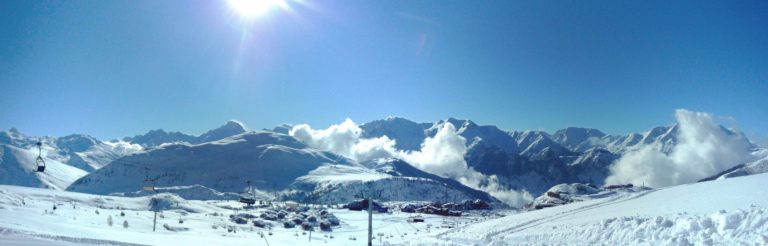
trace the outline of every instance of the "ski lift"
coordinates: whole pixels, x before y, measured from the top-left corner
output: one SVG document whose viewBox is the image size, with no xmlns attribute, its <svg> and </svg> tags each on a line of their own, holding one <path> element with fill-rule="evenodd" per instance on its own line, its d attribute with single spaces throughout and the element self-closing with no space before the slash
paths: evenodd
<svg viewBox="0 0 768 246">
<path fill-rule="evenodd" d="M 252 205 L 256 203 L 256 201 L 252 186 L 250 185 L 251 181 L 247 181 L 247 186 L 245 192 L 242 193 L 239 198 L 239 202 L 249 205 Z"/>
<path fill-rule="evenodd" d="M 42 142 L 40 141 L 39 140 L 36 144 L 38 148 L 39 152 L 39 154 L 35 161 L 37 165 L 37 172 L 44 172 L 46 165 L 44 160 L 41 155 Z"/>
<path fill-rule="evenodd" d="M 145 172 L 146 176 L 144 181 L 143 182 L 143 188 L 141 188 L 145 191 L 151 192 L 155 192 L 156 191 L 155 187 L 155 183 L 153 179 L 150 179 L 148 174 L 149 172 L 149 168 L 147 167 L 145 167 Z"/>
<path fill-rule="evenodd" d="M 155 192 L 156 190 L 153 182 L 151 181 L 153 180 L 146 180 L 144 181 L 143 190 L 146 191 L 151 192 Z"/>
</svg>

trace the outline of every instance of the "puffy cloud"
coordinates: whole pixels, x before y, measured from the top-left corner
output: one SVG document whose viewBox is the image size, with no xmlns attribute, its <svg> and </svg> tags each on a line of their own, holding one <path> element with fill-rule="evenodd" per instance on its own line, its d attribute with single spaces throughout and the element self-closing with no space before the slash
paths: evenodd
<svg viewBox="0 0 768 246">
<path fill-rule="evenodd" d="M 349 119 L 347 119 L 340 124 L 335 124 L 326 129 L 315 130 L 306 124 L 294 126 L 289 132 L 290 135 L 303 142 L 311 147 L 339 154 L 360 162 L 380 158 L 391 157 L 395 152 L 395 141 L 383 136 L 378 138 L 366 139 L 361 138 L 362 129 L 356 123 Z"/>
<path fill-rule="evenodd" d="M 498 178 L 494 175 L 488 176 L 476 171 L 468 166 L 464 158 L 467 151 L 466 139 L 457 133 L 455 126 L 447 122 L 438 130 L 434 137 L 427 137 L 423 142 L 420 150 L 407 152 L 399 151 L 397 156 L 402 159 L 420 169 L 440 176 L 447 177 L 457 180 L 463 184 L 470 187 L 487 192 L 498 199 L 510 205 L 519 207 L 533 200 L 533 197 L 526 191 L 517 191 L 509 189 L 500 184 Z"/>
<path fill-rule="evenodd" d="M 755 158 L 749 152 L 749 142 L 741 135 L 726 131 L 716 122 L 711 114 L 678 109 L 675 113 L 678 129 L 678 142 L 668 154 L 662 153 L 662 146 L 658 143 L 649 144 L 630 150 L 610 167 L 611 174 L 606 180 L 607 184 L 627 183 L 644 184 L 653 187 L 660 187 L 693 182 L 712 175 L 738 164 L 750 161 Z"/>
<path fill-rule="evenodd" d="M 466 151 L 466 140 L 461 136 L 457 134 L 454 126 L 450 123 L 445 123 L 438 131 L 434 137 L 427 137 L 422 144 L 420 151 L 406 152 L 399 152 L 398 156 L 407 162 L 425 171 L 445 177 L 457 178 L 463 176 L 468 168 L 464 158 Z"/>
<path fill-rule="evenodd" d="M 126 154 L 134 153 L 143 150 L 143 148 L 141 145 L 127 142 L 122 140 L 111 140 L 113 141 L 109 141 L 103 142 L 115 151 L 119 153 Z"/>
</svg>

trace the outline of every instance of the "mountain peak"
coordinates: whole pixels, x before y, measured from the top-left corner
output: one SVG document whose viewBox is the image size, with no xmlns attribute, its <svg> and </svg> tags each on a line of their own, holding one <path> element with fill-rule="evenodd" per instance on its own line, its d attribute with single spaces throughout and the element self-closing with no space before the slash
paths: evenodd
<svg viewBox="0 0 768 246">
<path fill-rule="evenodd" d="M 246 132 L 246 128 L 241 122 L 234 120 L 229 120 L 223 125 L 215 129 L 209 131 L 201 135 L 197 138 L 197 142 L 201 143 L 219 140 Z"/>
<path fill-rule="evenodd" d="M 593 138 L 602 138 L 606 136 L 606 134 L 599 130 L 590 128 L 574 127 L 567 127 L 567 128 L 556 131 L 553 136 L 553 140 L 568 148 L 573 149 L 578 149 L 579 144 L 583 143 Z"/>
<path fill-rule="evenodd" d="M 243 123 L 237 120 L 231 119 L 233 120 L 228 120 L 221 128 L 225 127 L 229 128 L 238 129 L 238 128 L 242 130 L 242 131 L 246 131 L 247 128 L 246 127 Z"/>
</svg>

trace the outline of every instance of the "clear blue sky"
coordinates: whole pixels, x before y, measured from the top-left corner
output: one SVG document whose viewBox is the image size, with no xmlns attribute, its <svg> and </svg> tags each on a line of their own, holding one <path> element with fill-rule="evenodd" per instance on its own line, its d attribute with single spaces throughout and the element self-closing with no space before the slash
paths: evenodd
<svg viewBox="0 0 768 246">
<path fill-rule="evenodd" d="M 177 130 L 197 134 L 236 118 L 257 129 L 283 123 L 307 123 L 320 128 L 349 117 L 359 123 L 394 115 L 418 121 L 434 121 L 451 116 L 516 130 L 543 129 L 551 132 L 567 126 L 589 126 L 615 134 L 644 131 L 654 126 L 672 123 L 674 109 L 685 108 L 735 118 L 746 133 L 768 135 L 768 1 L 334 1 L 288 0 L 291 11 L 275 9 L 247 24 L 234 13 L 225 1 L 26 1 L 0 0 L 0 130 L 14 126 L 32 135 L 58 135 L 84 133 L 107 139 L 142 133 L 151 129 Z"/>
</svg>

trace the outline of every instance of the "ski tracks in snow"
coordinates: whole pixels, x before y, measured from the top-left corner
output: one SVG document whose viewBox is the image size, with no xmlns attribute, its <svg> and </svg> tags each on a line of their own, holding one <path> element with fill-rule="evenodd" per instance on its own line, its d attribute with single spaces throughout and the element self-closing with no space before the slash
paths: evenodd
<svg viewBox="0 0 768 246">
<path fill-rule="evenodd" d="M 654 190 L 647 191 L 637 194 L 625 194 L 616 196 L 606 200 L 606 201 L 583 206 L 551 215 L 523 222 L 514 226 L 496 231 L 490 232 L 482 237 L 481 241 L 483 245 L 488 245 L 492 244 L 494 238 L 500 235 L 506 235 L 518 232 L 544 224 L 552 222 L 563 218 L 566 216 L 571 216 L 586 211 L 610 205 L 624 202 L 637 199 L 659 190 L 658 188 Z M 465 227 L 455 228 L 437 235 L 435 236 L 439 239 L 443 239 L 444 235 L 449 235 Z M 451 240 L 456 240 L 459 238 L 451 238 Z M 477 244 L 481 242 L 473 242 Z M 466 242 L 471 244 L 471 242 Z"/>
</svg>

